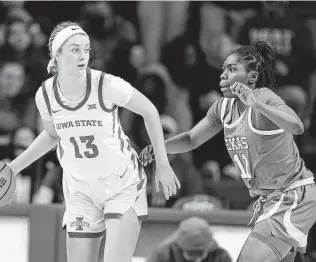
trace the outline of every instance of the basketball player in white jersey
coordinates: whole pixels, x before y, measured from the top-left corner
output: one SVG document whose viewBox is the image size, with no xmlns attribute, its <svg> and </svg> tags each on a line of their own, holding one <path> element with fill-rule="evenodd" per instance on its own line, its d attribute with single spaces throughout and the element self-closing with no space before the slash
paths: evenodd
<svg viewBox="0 0 316 262">
<path fill-rule="evenodd" d="M 16 174 L 57 145 L 57 154 L 63 170 L 63 185 L 66 207 L 64 218 L 64 225 L 67 230 L 67 262 L 97 262 L 101 240 L 106 230 L 106 242 L 104 250 L 104 262 L 131 262 L 141 227 L 141 220 L 147 216 L 146 185 L 146 177 L 142 168 L 138 163 L 136 153 L 131 147 L 128 137 L 124 133 L 118 116 L 118 107 L 124 107 L 142 116 L 155 151 L 157 160 L 156 173 L 156 185 L 158 191 L 160 182 L 165 194 L 166 199 L 175 194 L 180 184 L 168 162 L 160 119 L 156 109 L 152 103 L 129 84 L 120 78 L 88 68 L 88 64 L 90 56 L 90 38 L 78 24 L 71 22 L 63 22 L 56 26 L 49 39 L 49 48 L 52 57 L 47 70 L 55 75 L 46 80 L 36 93 L 36 103 L 42 119 L 45 129 L 22 155 L 8 164 L 7 172 L 11 171 Z"/>
</svg>

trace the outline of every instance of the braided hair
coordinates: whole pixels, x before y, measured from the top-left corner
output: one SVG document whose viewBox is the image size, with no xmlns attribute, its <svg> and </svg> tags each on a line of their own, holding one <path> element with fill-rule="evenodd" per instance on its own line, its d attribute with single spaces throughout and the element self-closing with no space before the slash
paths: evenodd
<svg viewBox="0 0 316 262">
<path fill-rule="evenodd" d="M 255 69 L 259 74 L 257 82 L 257 87 L 264 87 L 275 88 L 276 83 L 272 67 L 272 65 L 275 55 L 273 50 L 267 42 L 258 40 L 250 44 L 252 45 L 243 46 L 231 52 L 231 54 L 236 54 L 241 62 L 245 63 L 245 67 L 248 72 Z"/>
</svg>

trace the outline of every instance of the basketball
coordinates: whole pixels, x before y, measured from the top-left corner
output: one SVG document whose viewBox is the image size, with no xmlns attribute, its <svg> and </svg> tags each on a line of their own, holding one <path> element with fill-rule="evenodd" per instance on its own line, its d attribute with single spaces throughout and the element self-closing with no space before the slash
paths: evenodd
<svg viewBox="0 0 316 262">
<path fill-rule="evenodd" d="M 0 207 L 2 207 L 7 204 L 10 199 L 15 191 L 16 187 L 16 178 L 12 171 L 11 170 L 6 164 L 2 163 L 0 163 Z"/>
</svg>

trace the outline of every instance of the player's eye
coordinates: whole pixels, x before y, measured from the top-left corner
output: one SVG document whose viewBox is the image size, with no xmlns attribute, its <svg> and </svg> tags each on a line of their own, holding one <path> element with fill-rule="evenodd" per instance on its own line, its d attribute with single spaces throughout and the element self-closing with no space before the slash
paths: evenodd
<svg viewBox="0 0 316 262">
<path fill-rule="evenodd" d="M 231 68 L 229 70 L 232 72 L 234 72 L 238 69 L 234 68 Z"/>
<path fill-rule="evenodd" d="M 91 50 L 91 48 L 85 48 L 84 51 L 85 53 L 89 53 Z"/>
<path fill-rule="evenodd" d="M 74 53 L 79 53 L 79 48 L 75 47 L 77 48 L 73 48 L 70 50 Z"/>
</svg>

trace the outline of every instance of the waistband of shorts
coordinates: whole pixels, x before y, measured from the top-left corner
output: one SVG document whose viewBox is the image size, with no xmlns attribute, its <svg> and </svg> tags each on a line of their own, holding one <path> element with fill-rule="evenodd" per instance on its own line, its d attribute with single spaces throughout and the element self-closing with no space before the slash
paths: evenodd
<svg viewBox="0 0 316 262">
<path fill-rule="evenodd" d="M 278 191 L 284 193 L 285 193 L 291 190 L 295 189 L 299 187 L 308 185 L 313 184 L 315 184 L 313 175 L 310 177 L 296 181 L 292 183 L 287 187 L 283 190 Z M 260 196 L 255 202 L 253 206 L 253 215 L 248 225 L 249 226 L 255 218 L 256 214 L 260 211 L 264 202 L 266 202 L 269 195 L 265 196 Z M 270 193 L 273 194 L 273 193 L 274 192 Z"/>
</svg>

